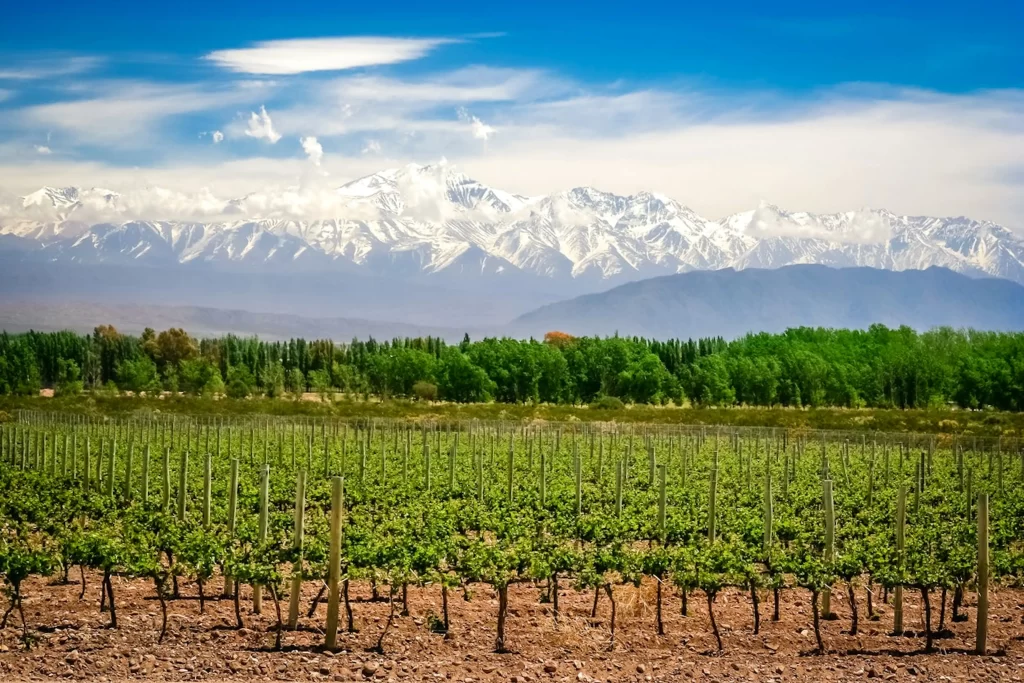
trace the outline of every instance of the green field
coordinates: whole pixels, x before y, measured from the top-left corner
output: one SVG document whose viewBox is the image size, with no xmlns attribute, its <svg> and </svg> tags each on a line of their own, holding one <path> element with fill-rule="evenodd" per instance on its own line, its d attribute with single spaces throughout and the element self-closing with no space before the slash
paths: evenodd
<svg viewBox="0 0 1024 683">
<path fill-rule="evenodd" d="M 522 581 L 541 582 L 548 600 L 565 590 L 591 591 L 595 600 L 614 600 L 616 586 L 653 580 L 684 596 L 700 596 L 713 612 L 715 594 L 729 586 L 748 591 L 754 613 L 770 618 L 780 590 L 811 591 L 816 616 L 828 617 L 830 591 L 845 590 L 865 607 L 861 618 L 873 618 L 869 595 L 892 594 L 895 603 L 886 628 L 903 631 L 898 603 L 906 589 L 935 600 L 926 612 L 925 646 L 929 650 L 945 619 L 961 619 L 963 593 L 986 590 L 988 578 L 1015 587 L 1024 576 L 1024 454 L 1015 438 L 728 427 L 580 422 L 395 420 L 328 417 L 157 413 L 137 408 L 110 414 L 15 412 L 0 433 L 2 558 L 15 601 L 25 574 L 63 574 L 78 565 L 103 572 L 112 604 L 117 601 L 111 576 L 148 577 L 163 602 L 178 575 L 209 583 L 221 574 L 260 588 L 257 599 L 285 603 L 296 582 L 366 580 L 395 602 L 407 585 L 431 585 L 444 593 L 486 583 L 499 592 L 499 612 L 495 615 L 496 649 L 506 648 L 507 586 Z M 983 527 L 988 535 L 992 566 L 979 569 L 978 534 Z M 334 569 L 330 566 L 332 528 L 338 531 Z M 444 613 L 430 623 L 436 631 L 447 627 Z M 284 605 L 282 614 L 294 616 L 306 607 Z M 351 605 L 345 603 L 339 626 L 344 629 Z"/>
</svg>

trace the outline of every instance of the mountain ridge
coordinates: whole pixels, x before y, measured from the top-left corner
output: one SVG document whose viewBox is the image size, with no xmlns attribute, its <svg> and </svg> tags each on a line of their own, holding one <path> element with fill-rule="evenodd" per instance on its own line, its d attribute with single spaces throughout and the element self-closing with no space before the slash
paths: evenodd
<svg viewBox="0 0 1024 683">
<path fill-rule="evenodd" d="M 622 196 L 585 186 L 533 198 L 490 187 L 443 163 L 425 166 L 410 165 L 373 174 L 331 189 L 295 188 L 258 192 L 224 202 L 206 191 L 187 196 L 157 187 L 122 194 L 105 188 L 42 188 L 0 209 L 0 236 L 16 237 L 22 258 L 61 262 L 171 265 L 196 262 L 321 271 L 347 269 L 384 275 L 431 276 L 446 272 L 497 279 L 515 272 L 553 282 L 594 281 L 594 286 L 694 270 L 765 268 L 811 263 L 845 267 L 867 266 L 888 270 L 908 270 L 939 266 L 973 276 L 994 276 L 1024 283 L 1024 239 L 1003 225 L 961 217 L 936 218 L 869 209 L 828 214 L 788 211 L 764 202 L 754 209 L 713 221 L 662 194 L 644 191 Z"/>
</svg>

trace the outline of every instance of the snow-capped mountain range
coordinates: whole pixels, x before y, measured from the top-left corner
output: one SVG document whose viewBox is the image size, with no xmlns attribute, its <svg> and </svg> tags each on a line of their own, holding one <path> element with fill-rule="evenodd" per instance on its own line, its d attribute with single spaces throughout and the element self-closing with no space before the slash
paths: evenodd
<svg viewBox="0 0 1024 683">
<path fill-rule="evenodd" d="M 881 209 L 819 215 L 785 211 L 769 204 L 713 221 L 662 195 L 646 192 L 624 197 L 584 186 L 548 196 L 526 197 L 487 186 L 443 163 L 386 170 L 329 190 L 287 189 L 222 200 L 206 192 L 190 196 L 155 188 L 125 193 L 105 189 L 45 188 L 21 198 L 0 199 L 0 249 L 18 249 L 21 256 L 57 262 L 242 265 L 252 269 L 342 270 L 387 275 L 443 275 L 499 277 L 517 273 L 557 280 L 628 280 L 690 270 L 764 268 L 810 263 L 901 270 L 939 266 L 967 274 L 1000 277 L 1024 283 L 1024 238 L 1003 226 L 962 217 L 942 218 L 897 215 Z"/>
</svg>

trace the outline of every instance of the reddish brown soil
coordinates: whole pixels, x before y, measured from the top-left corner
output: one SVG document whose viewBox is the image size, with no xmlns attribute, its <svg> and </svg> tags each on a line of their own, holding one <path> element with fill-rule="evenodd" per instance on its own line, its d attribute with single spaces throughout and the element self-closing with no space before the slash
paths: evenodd
<svg viewBox="0 0 1024 683">
<path fill-rule="evenodd" d="M 771 601 L 763 599 L 761 634 L 753 635 L 750 598 L 742 592 L 724 592 L 714 607 L 724 642 L 724 653 L 717 654 L 702 593 L 691 595 L 689 617 L 681 617 L 679 594 L 667 591 L 664 609 L 665 636 L 655 635 L 654 586 L 615 588 L 618 611 L 615 648 L 609 650 L 609 602 L 603 593 L 596 621 L 588 619 L 593 595 L 563 589 L 560 599 L 561 618 L 556 626 L 549 605 L 539 603 L 539 590 L 527 584 L 511 588 L 507 638 L 511 654 L 494 654 L 497 597 L 488 586 L 474 586 L 468 603 L 457 590 L 450 595 L 452 634 L 448 640 L 429 631 L 427 615 L 440 613 L 440 588 L 409 589 L 411 616 L 398 618 L 384 641 L 384 654 L 371 653 L 388 615 L 388 603 L 368 601 L 369 585 L 353 586 L 354 612 L 358 633 L 339 634 L 339 653 L 321 652 L 326 606 L 321 604 L 314 619 L 303 618 L 317 587 L 306 583 L 299 631 L 283 633 L 283 652 L 274 652 L 274 606 L 267 595 L 261 616 L 252 615 L 248 589 L 243 590 L 244 630 L 235 630 L 232 600 L 212 600 L 200 616 L 195 585 L 182 583 L 182 598 L 169 604 L 169 632 L 162 646 L 157 641 L 161 613 L 150 582 L 114 580 L 119 629 L 108 628 L 109 614 L 98 611 L 99 580 L 89 575 L 85 600 L 79 600 L 79 586 L 32 580 L 25 587 L 25 614 L 32 632 L 32 650 L 24 651 L 17 611 L 0 635 L 0 681 L 63 679 L 107 681 L 142 680 L 437 681 L 471 683 L 490 681 L 789 681 L 908 680 L 999 681 L 1024 680 L 1024 591 L 1000 590 L 993 594 L 989 643 L 991 655 L 982 657 L 966 653 L 974 647 L 974 599 L 968 595 L 968 623 L 949 624 L 953 634 L 936 641 L 937 652 L 925 655 L 922 636 L 891 637 L 891 607 L 884 606 L 880 621 L 866 621 L 863 589 L 859 590 L 861 634 L 849 636 L 849 606 L 843 595 L 832 598 L 839 620 L 822 622 L 827 655 L 813 655 L 814 639 L 808 592 L 784 590 L 780 622 L 771 622 Z M 906 627 L 921 630 L 920 595 L 907 591 Z M 932 601 L 938 623 L 937 595 Z"/>
</svg>

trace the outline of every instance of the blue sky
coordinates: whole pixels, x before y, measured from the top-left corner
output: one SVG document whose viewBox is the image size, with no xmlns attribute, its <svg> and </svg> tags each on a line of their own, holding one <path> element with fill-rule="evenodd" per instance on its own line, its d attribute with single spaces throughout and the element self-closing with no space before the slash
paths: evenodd
<svg viewBox="0 0 1024 683">
<path fill-rule="evenodd" d="M 881 2 L 585 3 L 252 3 L 184 2 L 63 2 L 5 7 L 0 33 L 0 188 L 21 193 L 41 184 L 164 186 L 184 193 L 230 195 L 272 186 L 330 187 L 385 166 L 447 158 L 482 181 L 517 192 L 540 193 L 589 183 L 620 192 L 660 190 L 714 218 L 765 199 L 796 209 L 831 211 L 872 205 L 909 213 L 967 214 L 1023 227 L 1024 133 L 1024 3 Z"/>
</svg>

